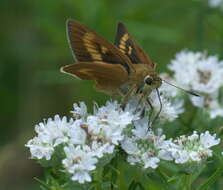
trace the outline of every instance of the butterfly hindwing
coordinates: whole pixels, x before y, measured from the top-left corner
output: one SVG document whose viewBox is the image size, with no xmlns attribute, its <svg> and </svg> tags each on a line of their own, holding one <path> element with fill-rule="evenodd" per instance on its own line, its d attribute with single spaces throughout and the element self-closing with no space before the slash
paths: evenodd
<svg viewBox="0 0 223 190">
<path fill-rule="evenodd" d="M 155 65 L 144 52 L 137 43 L 133 40 L 124 24 L 120 22 L 119 21 L 115 42 L 115 46 L 119 48 L 121 52 L 128 56 L 132 63 L 135 64 L 146 64 L 152 67 L 153 69 L 155 66 Z"/>
<path fill-rule="evenodd" d="M 96 88 L 101 91 L 103 91 L 107 93 L 112 94 L 117 91 L 122 84 L 128 79 L 128 74 L 124 68 L 119 64 L 115 64 L 115 65 L 102 62 L 78 62 L 80 63 L 72 64 L 68 65 L 61 68 L 61 71 L 77 77 L 84 80 L 94 80 L 96 83 Z M 112 75 L 109 73 L 113 73 Z"/>
<path fill-rule="evenodd" d="M 67 23 L 67 29 L 68 37 L 70 44 L 72 50 L 78 62 L 95 62 L 99 63 L 101 62 L 109 64 L 121 64 L 126 70 L 129 73 L 135 69 L 131 66 L 131 62 L 128 57 L 124 54 L 116 47 L 101 37 L 96 33 L 85 26 L 73 20 L 68 20 Z"/>
</svg>

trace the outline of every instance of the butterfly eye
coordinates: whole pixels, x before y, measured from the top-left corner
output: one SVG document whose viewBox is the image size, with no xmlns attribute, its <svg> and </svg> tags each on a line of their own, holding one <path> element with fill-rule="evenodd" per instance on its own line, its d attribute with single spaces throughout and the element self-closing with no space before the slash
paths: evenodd
<svg viewBox="0 0 223 190">
<path fill-rule="evenodd" d="M 144 78 L 144 82 L 148 85 L 151 85 L 153 81 L 153 78 L 149 76 L 147 76 Z"/>
</svg>

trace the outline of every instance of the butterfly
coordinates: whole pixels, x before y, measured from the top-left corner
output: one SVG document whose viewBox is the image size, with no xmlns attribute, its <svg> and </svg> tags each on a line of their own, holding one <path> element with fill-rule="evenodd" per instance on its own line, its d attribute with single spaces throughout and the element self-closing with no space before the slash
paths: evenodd
<svg viewBox="0 0 223 190">
<path fill-rule="evenodd" d="M 109 42 L 93 31 L 84 25 L 74 20 L 67 20 L 67 30 L 68 40 L 73 54 L 76 61 L 76 63 L 65 66 L 61 68 L 61 71 L 84 80 L 93 80 L 96 84 L 95 86 L 97 90 L 105 93 L 111 95 L 119 94 L 123 96 L 124 102 L 131 96 L 135 94 L 140 94 L 142 99 L 146 97 L 151 93 L 153 89 L 157 89 L 162 85 L 162 80 L 155 71 L 155 64 L 132 38 L 124 24 L 120 22 L 118 25 L 117 32 L 114 44 Z"/>
</svg>

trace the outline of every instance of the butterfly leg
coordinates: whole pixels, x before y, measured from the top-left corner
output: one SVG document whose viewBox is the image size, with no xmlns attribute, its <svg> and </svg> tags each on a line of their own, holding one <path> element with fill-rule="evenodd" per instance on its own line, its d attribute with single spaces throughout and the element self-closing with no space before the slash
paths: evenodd
<svg viewBox="0 0 223 190">
<path fill-rule="evenodd" d="M 151 110 L 150 111 L 149 116 L 149 120 L 148 124 L 150 127 L 152 123 L 151 120 L 153 114 L 154 108 L 151 102 L 150 101 L 149 97 L 147 97 L 146 101 L 148 104 Z"/>
<path fill-rule="evenodd" d="M 131 94 L 135 91 L 136 91 L 137 86 L 136 85 L 132 85 L 125 94 L 123 91 L 123 90 L 120 89 L 120 93 L 123 95 L 122 102 L 122 108 L 125 108 L 127 102 Z"/>
<path fill-rule="evenodd" d="M 140 106 L 142 102 L 146 102 L 144 101 L 146 96 L 145 94 L 140 94 L 140 97 L 137 103 L 135 111 L 136 113 L 138 109 L 139 111 L 139 106 Z M 141 110 L 140 109 L 141 113 L 141 116 L 144 116 L 145 112 L 145 105 L 141 105 L 143 106 Z"/>
<path fill-rule="evenodd" d="M 161 102 L 160 94 L 158 88 L 156 88 L 157 95 L 159 100 L 160 106 L 160 108 L 158 112 L 154 118 L 152 122 L 153 123 L 157 120 L 162 110 L 162 100 Z"/>
</svg>

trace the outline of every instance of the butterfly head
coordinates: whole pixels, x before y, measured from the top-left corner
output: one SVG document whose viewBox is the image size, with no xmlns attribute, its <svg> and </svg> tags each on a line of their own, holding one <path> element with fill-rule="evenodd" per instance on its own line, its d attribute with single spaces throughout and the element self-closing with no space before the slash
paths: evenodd
<svg viewBox="0 0 223 190">
<path fill-rule="evenodd" d="M 162 79 L 158 76 L 155 74 L 151 74 L 153 75 L 147 75 L 144 79 L 144 83 L 146 88 L 148 88 L 153 89 L 158 88 L 160 87 L 162 83 Z"/>
</svg>

